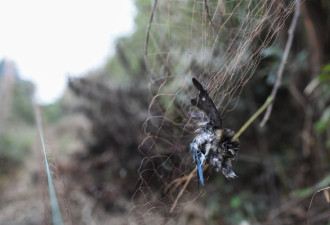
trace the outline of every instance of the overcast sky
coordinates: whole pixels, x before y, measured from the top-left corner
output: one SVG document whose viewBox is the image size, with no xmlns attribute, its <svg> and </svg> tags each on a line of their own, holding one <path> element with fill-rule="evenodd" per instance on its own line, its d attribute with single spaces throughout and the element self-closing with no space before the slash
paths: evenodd
<svg viewBox="0 0 330 225">
<path fill-rule="evenodd" d="M 37 97 L 40 102 L 45 103 L 50 103 L 60 96 L 65 88 L 67 75 L 79 75 L 84 74 L 88 71 L 99 67 L 103 65 L 108 56 L 112 54 L 114 50 L 114 40 L 118 37 L 130 34 L 133 30 L 133 21 L 135 14 L 135 8 L 132 0 L 53 0 L 1 0 L 0 5 L 0 27 L 1 31 L 0 40 L 0 60 L 7 59 L 14 61 L 22 78 L 33 81 L 37 86 Z"/>
</svg>

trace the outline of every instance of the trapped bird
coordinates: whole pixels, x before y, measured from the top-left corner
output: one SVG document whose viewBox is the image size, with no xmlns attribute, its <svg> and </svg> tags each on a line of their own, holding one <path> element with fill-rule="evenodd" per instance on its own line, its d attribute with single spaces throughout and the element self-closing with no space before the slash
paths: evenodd
<svg viewBox="0 0 330 225">
<path fill-rule="evenodd" d="M 198 176 L 203 187 L 204 186 L 203 171 L 203 164 L 209 164 L 216 168 L 217 172 L 221 171 L 225 176 L 227 178 L 235 178 L 236 175 L 232 169 L 232 160 L 236 160 L 238 155 L 239 143 L 238 139 L 234 140 L 233 139 L 235 132 L 227 128 L 223 128 L 221 117 L 212 100 L 209 96 L 207 90 L 201 85 L 197 79 L 193 78 L 192 80 L 194 85 L 199 91 L 197 98 L 191 99 L 191 104 L 201 110 L 204 114 L 194 114 L 193 117 L 203 118 L 202 122 L 198 123 L 198 129 L 194 132 L 198 134 L 191 143 L 190 146 L 190 151 L 193 155 L 193 160 L 196 161 Z"/>
</svg>

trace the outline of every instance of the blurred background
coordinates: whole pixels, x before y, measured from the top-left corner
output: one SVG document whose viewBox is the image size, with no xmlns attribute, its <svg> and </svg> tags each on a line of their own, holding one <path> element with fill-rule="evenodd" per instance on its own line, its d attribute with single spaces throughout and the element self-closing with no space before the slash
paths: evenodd
<svg viewBox="0 0 330 225">
<path fill-rule="evenodd" d="M 143 0 L 113 2 L 99 1 L 52 1 L 2 1 L 0 54 L 0 224 L 54 224 L 49 194 L 47 170 L 40 135 L 44 136 L 48 162 L 64 224 L 302 224 L 306 224 L 308 219 L 313 224 L 330 224 L 329 191 L 321 191 L 312 198 L 315 192 L 330 186 L 330 3 L 325 0 L 299 1 L 299 19 L 293 30 L 294 38 L 285 66 L 282 80 L 268 122 L 261 128 L 262 115 L 240 136 L 239 159 L 232 165 L 238 178 L 229 180 L 210 167 L 204 171 L 205 187 L 201 187 L 196 176 L 185 187 L 186 177 L 196 168 L 188 148 L 195 135 L 197 121 L 191 118 L 191 113 L 198 112 L 189 102 L 197 93 L 191 82 L 192 77 L 198 78 L 208 90 L 223 119 L 224 127 L 237 131 L 267 99 L 275 83 L 288 38 L 289 28 L 297 8 L 296 2 L 283 0 L 271 1 L 244 0 L 240 1 L 204 0 L 157 1 Z M 36 118 L 42 119 L 43 131 L 38 130 Z"/>
</svg>

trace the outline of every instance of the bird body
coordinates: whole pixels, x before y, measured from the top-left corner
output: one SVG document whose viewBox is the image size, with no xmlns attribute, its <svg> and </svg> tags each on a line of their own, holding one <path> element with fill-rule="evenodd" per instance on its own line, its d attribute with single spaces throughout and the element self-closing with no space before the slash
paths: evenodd
<svg viewBox="0 0 330 225">
<path fill-rule="evenodd" d="M 202 111 L 205 115 L 206 120 L 198 123 L 199 126 L 196 130 L 197 135 L 190 144 L 190 150 L 193 155 L 193 159 L 196 163 L 198 176 L 201 183 L 204 187 L 203 168 L 204 163 L 215 167 L 217 172 L 221 171 L 227 178 L 233 178 L 237 176 L 232 169 L 232 160 L 237 160 L 239 141 L 233 139 L 235 132 L 227 128 L 222 128 L 222 121 L 220 115 L 215 106 L 212 100 L 209 96 L 205 88 L 193 77 L 193 82 L 195 86 L 200 92 L 197 98 L 192 99 L 191 103 Z"/>
</svg>

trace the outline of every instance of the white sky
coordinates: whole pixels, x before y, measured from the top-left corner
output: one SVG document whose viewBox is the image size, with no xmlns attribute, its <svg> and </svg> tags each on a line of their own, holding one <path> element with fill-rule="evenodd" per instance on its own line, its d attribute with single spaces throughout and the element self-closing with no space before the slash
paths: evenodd
<svg viewBox="0 0 330 225">
<path fill-rule="evenodd" d="M 68 75 L 80 75 L 103 65 L 107 57 L 113 53 L 115 38 L 128 34 L 133 31 L 133 21 L 135 14 L 135 7 L 131 0 L 22 0 L 0 0 L 0 61 L 4 58 L 14 61 L 23 79 L 27 79 L 32 81 L 36 84 L 37 90 L 37 99 L 42 103 L 49 103 L 55 100 L 63 93 L 66 85 L 66 80 Z"/>
</svg>

